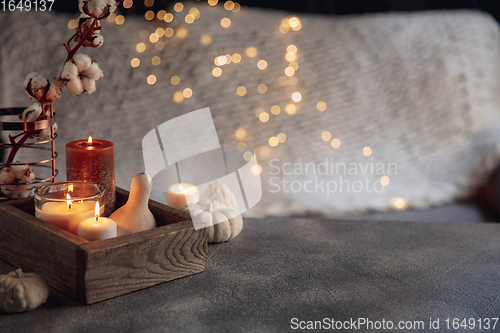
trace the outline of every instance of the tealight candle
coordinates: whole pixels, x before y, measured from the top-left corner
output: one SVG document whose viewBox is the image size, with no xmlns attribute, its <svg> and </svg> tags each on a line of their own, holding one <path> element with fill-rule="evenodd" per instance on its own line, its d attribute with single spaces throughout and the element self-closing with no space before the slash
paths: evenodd
<svg viewBox="0 0 500 333">
<path fill-rule="evenodd" d="M 167 205 L 180 210 L 189 204 L 199 202 L 199 189 L 195 185 L 184 183 L 175 184 L 170 186 L 167 191 Z"/>
<path fill-rule="evenodd" d="M 35 194 L 35 216 L 42 220 L 76 235 L 78 226 L 81 221 L 94 216 L 94 207 L 102 198 L 104 190 L 101 186 L 92 183 L 70 182 L 61 182 L 42 186 L 36 189 Z M 104 209 L 104 204 L 101 209 Z"/>
<path fill-rule="evenodd" d="M 86 219 L 81 222 L 78 226 L 78 236 L 89 241 L 93 241 L 102 240 L 118 236 L 117 235 L 117 225 L 112 219 L 104 217 L 100 217 L 100 207 L 96 202 L 95 209 L 95 217 Z"/>
</svg>

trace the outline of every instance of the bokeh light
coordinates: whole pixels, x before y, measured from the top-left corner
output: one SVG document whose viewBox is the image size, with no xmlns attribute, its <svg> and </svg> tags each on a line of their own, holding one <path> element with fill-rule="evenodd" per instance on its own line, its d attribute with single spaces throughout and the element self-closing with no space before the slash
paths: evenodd
<svg viewBox="0 0 500 333">
<path fill-rule="evenodd" d="M 318 111 L 321 111 L 322 112 L 326 110 L 327 106 L 327 104 L 323 101 L 319 101 L 316 106 Z"/>
<path fill-rule="evenodd" d="M 274 137 L 271 137 L 268 141 L 268 142 L 271 147 L 275 147 L 277 146 L 279 142 L 278 138 L 273 136 Z"/>
<path fill-rule="evenodd" d="M 331 133 L 328 131 L 323 131 L 321 134 L 321 139 L 324 141 L 329 141 L 331 138 Z"/>
<path fill-rule="evenodd" d="M 211 43 L 212 39 L 210 35 L 203 35 L 201 38 L 201 43 L 205 45 L 209 45 Z"/>
<path fill-rule="evenodd" d="M 269 120 L 269 114 L 266 112 L 261 112 L 259 116 L 259 119 L 260 121 L 265 123 L 266 122 Z"/>
<path fill-rule="evenodd" d="M 250 47 L 246 49 L 246 55 L 251 58 L 253 58 L 257 56 L 258 52 L 256 48 L 254 47 Z"/>
<path fill-rule="evenodd" d="M 263 60 L 259 60 L 257 64 L 257 67 L 261 70 L 263 70 L 267 68 L 267 63 L 266 61 L 262 59 Z"/>
<path fill-rule="evenodd" d="M 133 68 L 137 68 L 140 64 L 140 60 L 137 58 L 133 58 L 131 61 L 131 65 Z"/>
<path fill-rule="evenodd" d="M 235 63 L 239 63 L 241 60 L 242 59 L 240 54 L 236 53 L 232 55 L 232 61 Z"/>
<path fill-rule="evenodd" d="M 366 146 L 367 147 L 364 147 L 362 151 L 363 155 L 367 157 L 371 155 L 372 153 L 372 149 L 370 147 Z"/>
<path fill-rule="evenodd" d="M 341 141 L 338 139 L 336 138 L 332 140 L 331 145 L 334 149 L 338 149 L 341 145 Z"/>
<path fill-rule="evenodd" d="M 280 134 L 276 134 L 278 135 L 276 136 L 279 142 L 280 143 L 284 143 L 286 140 L 286 135 L 283 133 L 278 133 Z"/>
<path fill-rule="evenodd" d="M 242 128 L 238 128 L 235 133 L 235 136 L 239 139 L 243 139 L 246 135 L 246 130 Z"/>
<path fill-rule="evenodd" d="M 214 69 L 213 67 L 212 74 L 215 77 L 220 77 L 222 74 L 222 69 L 219 67 L 215 67 Z"/>
<path fill-rule="evenodd" d="M 155 75 L 149 75 L 147 78 L 147 83 L 151 85 L 154 85 L 156 83 L 156 79 L 157 80 Z"/>
<path fill-rule="evenodd" d="M 181 12 L 184 8 L 184 7 L 183 3 L 179 2 L 175 4 L 174 7 L 174 11 L 179 12 Z"/>
<path fill-rule="evenodd" d="M 291 97 L 291 99 L 295 102 L 300 102 L 302 99 L 302 95 L 298 92 L 294 92 Z"/>
<path fill-rule="evenodd" d="M 270 110 L 273 115 L 277 115 L 281 112 L 281 108 L 277 105 L 273 105 Z"/>
<path fill-rule="evenodd" d="M 166 15 L 164 16 L 164 20 L 167 24 L 168 23 L 172 22 L 174 17 L 172 13 L 166 13 Z"/>
<path fill-rule="evenodd" d="M 267 87 L 265 84 L 260 84 L 257 88 L 257 89 L 260 94 L 262 94 L 266 93 L 268 88 Z"/>
<path fill-rule="evenodd" d="M 155 13 L 151 10 L 150 10 L 146 12 L 145 15 L 145 19 L 151 21 L 149 20 L 153 20 L 155 16 Z"/>
<path fill-rule="evenodd" d="M 172 85 L 178 85 L 180 82 L 180 77 L 176 75 L 172 76 L 170 81 Z"/>
<path fill-rule="evenodd" d="M 380 181 L 383 186 L 387 186 L 390 182 L 390 178 L 387 176 L 385 175 L 381 177 Z"/>
<path fill-rule="evenodd" d="M 141 53 L 145 51 L 146 47 L 146 45 L 145 44 L 141 42 L 142 43 L 138 43 L 136 46 L 136 48 L 137 52 Z"/>
<path fill-rule="evenodd" d="M 223 18 L 220 23 L 222 27 L 227 28 L 231 25 L 231 20 L 228 18 Z"/>
<path fill-rule="evenodd" d="M 152 65 L 157 66 L 161 63 L 161 58 L 158 56 L 154 56 L 151 61 L 152 63 Z"/>
<path fill-rule="evenodd" d="M 181 38 L 182 39 L 186 37 L 187 35 L 187 30 L 184 28 L 179 28 L 176 33 L 177 37 Z"/>
<path fill-rule="evenodd" d="M 183 91 L 183 97 L 186 98 L 190 98 L 193 94 L 193 93 L 192 89 L 188 88 L 185 88 Z"/>
<path fill-rule="evenodd" d="M 247 91 L 245 87 L 243 86 L 241 86 L 237 88 L 237 91 L 236 91 L 239 96 L 243 96 L 245 95 Z"/>
<path fill-rule="evenodd" d="M 173 97 L 174 101 L 178 103 L 180 103 L 184 100 L 184 96 L 183 96 L 182 92 L 176 92 Z"/>
<path fill-rule="evenodd" d="M 293 104 L 287 104 L 285 108 L 285 112 L 290 115 L 292 115 L 296 113 L 297 109 L 295 105 Z"/>
</svg>

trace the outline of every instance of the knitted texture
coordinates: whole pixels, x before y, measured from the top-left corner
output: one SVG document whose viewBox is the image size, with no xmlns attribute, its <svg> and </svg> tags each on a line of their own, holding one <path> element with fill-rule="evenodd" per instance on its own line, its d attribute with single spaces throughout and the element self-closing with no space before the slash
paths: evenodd
<svg viewBox="0 0 500 333">
<path fill-rule="evenodd" d="M 65 89 L 62 99 L 56 103 L 59 129 L 57 142 L 59 179 L 64 179 L 65 158 L 64 145 L 69 141 L 90 136 L 113 141 L 116 146 L 116 185 L 127 188 L 134 174 L 143 170 L 141 140 L 148 131 L 169 119 L 206 106 L 210 107 L 221 144 L 238 143 L 235 132 L 238 128 L 246 129 L 245 144 L 255 149 L 262 171 L 263 199 L 248 214 L 253 216 L 315 213 L 330 216 L 391 208 L 395 198 L 404 198 L 410 207 L 423 208 L 471 195 L 500 160 L 500 105 L 498 97 L 500 75 L 498 26 L 487 14 L 465 11 L 379 14 L 347 17 L 300 15 L 302 29 L 283 34 L 278 29 L 283 19 L 290 17 L 289 13 L 244 8 L 236 13 L 198 3 L 188 3 L 172 23 L 128 16 L 122 26 L 103 21 L 104 45 L 98 49 L 81 49 L 99 62 L 104 74 L 94 94 L 74 97 Z M 57 76 L 67 53 L 61 45 L 73 33 L 65 26 L 74 16 L 33 12 L 0 14 L 0 98 L 3 106 L 22 106 L 30 103 L 22 88 L 23 79 L 30 71 L 37 71 L 48 77 Z M 187 37 L 160 37 L 165 47 L 158 51 L 149 40 L 140 38 L 140 32 L 146 29 L 149 35 L 159 28 L 187 29 Z M 285 55 L 289 44 L 296 45 L 297 84 L 282 86 L 288 64 Z M 212 73 L 216 56 L 241 53 L 242 61 L 222 66 L 222 76 L 215 78 Z M 188 87 L 192 89 L 194 95 L 180 103 L 173 102 L 173 94 Z M 184 17 L 194 5 L 201 11 L 201 17 L 192 24 L 185 24 Z M 272 148 L 267 141 L 279 133 L 286 134 L 286 141 Z M 247 47 L 255 47 L 259 53 L 253 59 L 246 55 Z M 271 118 L 265 124 L 255 115 L 265 111 Z M 208 33 L 213 41 L 208 45 L 200 44 L 200 38 Z M 284 112 L 288 104 L 296 105 L 296 113 L 291 115 Z M 267 68 L 261 71 L 256 65 L 261 58 L 267 60 Z M 247 88 L 246 96 L 238 96 L 235 92 L 240 85 Z M 300 92 L 302 100 L 296 104 L 291 98 L 293 92 Z M 326 101 L 327 107 L 324 112 L 317 111 L 318 101 Z M 130 62 L 135 56 L 142 62 L 138 68 L 132 68 Z M 228 29 L 220 26 L 223 17 L 232 19 Z M 274 104 L 280 106 L 281 112 L 275 116 L 269 111 Z M 169 82 L 174 74 L 181 78 L 180 84 L 175 86 Z M 385 174 L 391 180 L 386 187 L 378 183 Z M 143 54 L 135 50 L 139 42 L 147 44 Z M 152 65 L 151 60 L 156 55 L 162 59 L 158 66 Z M 261 83 L 268 87 L 263 95 L 256 90 Z M 156 84 L 149 85 L 146 78 L 155 74 Z M 340 140 L 340 148 L 332 148 L 332 139 Z M 363 147 L 371 147 L 371 156 L 363 155 Z"/>
</svg>

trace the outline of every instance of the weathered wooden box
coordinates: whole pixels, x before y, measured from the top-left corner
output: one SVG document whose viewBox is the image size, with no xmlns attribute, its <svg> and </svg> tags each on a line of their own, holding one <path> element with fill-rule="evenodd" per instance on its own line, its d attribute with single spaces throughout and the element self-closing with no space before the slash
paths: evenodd
<svg viewBox="0 0 500 333">
<path fill-rule="evenodd" d="M 0 204 L 0 257 L 9 263 L 26 271 L 36 273 L 44 277 L 50 285 L 86 304 L 90 304 L 125 294 L 178 278 L 205 271 L 207 266 L 207 234 L 206 229 L 195 230 L 189 215 L 159 203 L 150 200 L 149 207 L 156 219 L 158 227 L 154 229 L 100 241 L 89 242 L 39 219 L 34 216 L 34 198 L 29 198 L 7 202 Z M 116 204 L 117 208 L 125 204 L 128 197 L 128 191 L 116 188 Z"/>
</svg>

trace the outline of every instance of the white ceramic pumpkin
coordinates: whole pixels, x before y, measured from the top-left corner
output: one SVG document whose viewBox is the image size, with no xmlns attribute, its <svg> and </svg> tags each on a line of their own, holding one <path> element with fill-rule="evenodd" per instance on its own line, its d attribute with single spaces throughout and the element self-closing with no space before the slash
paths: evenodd
<svg viewBox="0 0 500 333">
<path fill-rule="evenodd" d="M 193 220 L 200 224 L 205 225 L 209 233 L 208 238 L 208 243 L 218 243 L 228 241 L 237 236 L 241 231 L 243 227 L 243 220 L 241 216 L 238 212 L 217 201 L 204 200 L 194 204 L 190 204 L 188 207 L 184 208 L 185 211 L 189 211 Z"/>
<path fill-rule="evenodd" d="M 212 201 L 217 201 L 223 204 L 239 213 L 240 211 L 238 204 L 234 195 L 227 185 L 222 183 L 216 180 L 211 184 L 210 184 L 202 196 L 201 201 L 207 200 Z"/>
<path fill-rule="evenodd" d="M 39 276 L 33 273 L 23 273 L 21 269 L 19 269 L 6 275 L 0 275 L 0 310 L 4 310 L 10 312 L 23 312 L 32 310 L 43 304 L 47 300 L 49 293 L 49 288 L 45 280 Z"/>
</svg>

